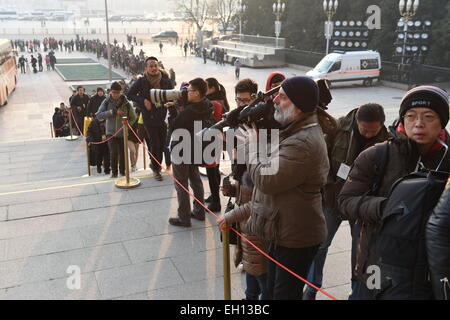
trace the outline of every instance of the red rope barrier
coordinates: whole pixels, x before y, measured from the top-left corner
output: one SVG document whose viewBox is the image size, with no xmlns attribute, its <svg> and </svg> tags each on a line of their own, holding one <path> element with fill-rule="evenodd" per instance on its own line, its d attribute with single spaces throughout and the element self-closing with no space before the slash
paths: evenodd
<svg viewBox="0 0 450 320">
<path fill-rule="evenodd" d="M 101 142 L 90 142 L 90 144 L 97 145 L 103 144 L 107 142 L 113 138 L 120 133 L 123 129 L 123 128 L 122 126 L 119 130 L 110 137 L 107 139 Z"/>
<path fill-rule="evenodd" d="M 295 273 L 271 257 L 266 253 L 260 249 L 248 239 L 233 228 L 229 227 L 223 230 L 227 231 L 231 230 L 234 232 L 245 241 L 247 242 L 256 249 L 264 256 L 288 272 L 300 280 L 322 293 L 328 297 L 333 300 L 338 300 L 338 299 L 312 284 Z M 166 171 L 171 178 L 179 185 L 196 201 L 208 212 L 217 218 L 220 218 L 216 214 L 211 211 L 200 201 L 188 190 L 175 178 L 173 176 L 171 173 Z M 144 148 L 148 151 L 147 152 L 155 161 L 161 168 L 163 168 L 162 164 L 157 161 L 157 160 L 151 153 L 144 144 Z M 131 126 L 128 124 L 129 128 L 141 143 L 142 142 Z"/>
<path fill-rule="evenodd" d="M 54 130 L 56 131 L 60 131 L 64 128 L 67 123 L 67 121 L 65 118 L 64 124 L 59 128 Z"/>
<path fill-rule="evenodd" d="M 74 117 L 73 113 L 71 109 L 69 109 L 69 110 L 72 115 L 72 119 L 75 124 L 77 129 L 79 132 L 81 136 L 85 137 L 81 130 L 80 129 Z"/>
</svg>

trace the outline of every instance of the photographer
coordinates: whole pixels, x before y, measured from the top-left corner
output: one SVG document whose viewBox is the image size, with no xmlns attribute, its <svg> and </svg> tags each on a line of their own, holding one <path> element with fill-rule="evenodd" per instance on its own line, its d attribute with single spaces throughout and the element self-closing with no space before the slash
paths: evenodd
<svg viewBox="0 0 450 320">
<path fill-rule="evenodd" d="M 342 222 L 341 215 L 337 207 L 337 198 L 346 180 L 345 169 L 351 167 L 359 154 L 363 151 L 377 143 L 380 143 L 388 139 L 389 135 L 387 130 L 384 125 L 385 117 L 384 111 L 382 106 L 374 103 L 368 103 L 357 108 L 338 120 L 338 129 L 334 132 L 326 135 L 325 138 L 327 145 L 330 164 L 330 170 L 327 183 L 323 190 L 323 201 L 324 213 L 327 225 L 327 239 L 320 247 L 308 274 L 308 281 L 318 287 L 322 287 L 323 271 L 329 247 Z M 351 260 L 352 270 L 354 270 L 356 259 L 356 253 L 360 230 L 360 226 L 353 221 L 349 221 L 352 238 L 352 253 Z M 303 300 L 314 300 L 317 292 L 314 288 L 308 286 L 304 294 Z M 352 287 L 355 281 L 352 276 Z"/>
<path fill-rule="evenodd" d="M 278 94 L 274 100 L 275 106 L 274 119 L 281 124 L 279 147 L 264 164 L 253 160 L 259 155 L 249 152 L 248 170 L 254 185 L 251 206 L 251 215 L 247 225 L 248 230 L 268 243 L 269 255 L 301 277 L 305 277 L 320 244 L 325 240 L 326 230 L 325 219 L 322 212 L 322 203 L 321 188 L 325 185 L 329 166 L 326 147 L 316 110 L 319 104 L 319 88 L 313 80 L 305 77 L 294 77 L 284 81 Z M 274 263 L 269 261 L 267 278 L 268 294 L 271 299 L 301 299 L 304 283 Z M 258 150 L 253 145 L 258 143 L 258 130 L 247 127 L 246 140 L 250 150 Z M 267 175 L 267 168 L 275 163 L 278 170 Z"/>
<path fill-rule="evenodd" d="M 110 94 L 103 102 L 96 116 L 100 120 L 106 119 L 106 134 L 107 138 L 111 137 L 114 134 L 123 126 L 122 121 L 122 117 L 127 116 L 130 125 L 132 126 L 136 120 L 136 116 L 134 111 L 129 102 L 124 95 L 120 94 L 122 89 L 118 82 L 114 82 L 111 86 Z M 112 173 L 111 178 L 118 178 L 118 162 L 120 162 L 120 173 L 123 177 L 125 174 L 125 156 L 124 151 L 123 130 L 115 136 L 115 137 L 108 141 L 111 158 L 111 167 Z"/>
<path fill-rule="evenodd" d="M 150 89 L 159 89 L 168 90 L 173 89 L 172 83 L 167 73 L 159 68 L 158 59 L 154 57 L 149 57 L 146 61 L 144 76 L 135 81 L 129 90 L 127 96 L 131 100 L 136 103 L 136 107 L 140 108 L 142 111 L 145 129 L 147 130 L 147 137 L 146 141 L 150 151 L 157 160 L 156 162 L 151 156 L 151 168 L 154 173 L 155 180 L 162 181 L 161 169 L 157 162 L 162 163 L 163 154 L 167 133 L 167 126 L 165 122 L 167 114 L 167 108 L 161 105 L 152 105 L 150 98 Z"/>
<path fill-rule="evenodd" d="M 187 190 L 190 184 L 194 192 L 195 198 L 203 203 L 204 201 L 204 190 L 198 167 L 202 163 L 195 163 L 194 157 L 196 138 L 195 126 L 194 122 L 198 121 L 202 121 L 202 127 L 209 126 L 214 123 L 213 108 L 212 103 L 206 98 L 207 88 L 206 82 L 202 78 L 197 78 L 189 82 L 188 93 L 188 103 L 184 110 L 172 121 L 173 137 L 177 136 L 177 129 L 182 137 L 174 138 L 171 145 L 172 157 L 173 174 L 176 180 L 182 184 Z M 194 209 L 191 213 L 190 198 L 188 193 L 180 186 L 175 181 L 175 185 L 178 201 L 178 217 L 169 219 L 169 224 L 176 226 L 187 227 L 191 226 L 191 217 L 201 221 L 205 221 L 205 214 L 204 209 L 198 202 L 194 200 Z M 181 133 L 186 130 L 189 132 L 190 144 L 191 150 L 183 150 L 177 154 L 174 152 L 174 148 L 180 143 L 186 144 L 185 137 Z M 188 152 L 190 156 L 185 162 L 186 154 L 183 152 Z"/>
</svg>

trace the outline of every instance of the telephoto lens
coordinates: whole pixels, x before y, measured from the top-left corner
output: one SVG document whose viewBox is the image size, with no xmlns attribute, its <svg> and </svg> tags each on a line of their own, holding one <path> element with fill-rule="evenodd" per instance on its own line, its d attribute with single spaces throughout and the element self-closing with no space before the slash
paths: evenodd
<svg viewBox="0 0 450 320">
<path fill-rule="evenodd" d="M 153 104 L 157 105 L 161 105 L 180 99 L 187 100 L 187 91 L 186 89 L 180 90 L 169 90 L 151 89 L 150 92 L 150 100 Z"/>
</svg>

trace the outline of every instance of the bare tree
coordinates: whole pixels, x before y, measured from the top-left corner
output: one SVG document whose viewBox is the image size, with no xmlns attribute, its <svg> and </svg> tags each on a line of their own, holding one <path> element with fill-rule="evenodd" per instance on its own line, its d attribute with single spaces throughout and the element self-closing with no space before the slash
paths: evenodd
<svg viewBox="0 0 450 320">
<path fill-rule="evenodd" d="M 191 22 L 197 26 L 198 31 L 202 30 L 205 23 L 209 16 L 208 15 L 210 11 L 210 0 L 173 0 L 178 8 L 183 14 L 186 20 Z"/>
<path fill-rule="evenodd" d="M 236 16 L 238 9 L 238 5 L 240 4 L 241 0 L 214 0 L 214 6 L 219 20 L 222 26 L 224 34 L 225 33 L 226 33 L 230 25 L 236 17 Z"/>
</svg>

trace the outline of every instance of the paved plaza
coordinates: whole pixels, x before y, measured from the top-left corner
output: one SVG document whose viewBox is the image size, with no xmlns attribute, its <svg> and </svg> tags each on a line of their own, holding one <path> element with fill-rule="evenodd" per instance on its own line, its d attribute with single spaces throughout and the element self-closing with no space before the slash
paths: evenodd
<svg viewBox="0 0 450 320">
<path fill-rule="evenodd" d="M 168 217 L 176 215 L 177 201 L 173 181 L 165 174 L 163 183 L 155 181 L 148 170 L 143 170 L 142 147 L 137 165 L 141 170 L 133 175 L 141 179 L 142 185 L 134 190 L 121 190 L 116 188 L 113 181 L 103 175 L 88 176 L 84 140 L 71 141 L 50 138 L 50 124 L 54 109 L 63 101 L 68 104 L 71 82 L 66 82 L 54 71 L 35 74 L 18 75 L 18 86 L 7 106 L 0 108 L 0 259 L 0 299 L 208 299 L 223 299 L 223 271 L 220 235 L 212 215 L 208 215 L 205 222 L 194 221 L 191 229 L 172 227 L 167 223 Z M 174 68 L 179 83 L 198 77 L 215 77 L 226 87 L 230 104 L 234 105 L 234 86 L 236 82 L 232 65 L 220 66 L 209 60 L 205 66 L 202 59 L 190 56 L 183 58 L 179 47 L 166 45 L 162 56 L 154 43 L 143 48 L 147 55 L 154 55 L 162 60 L 167 69 Z M 365 102 L 378 102 L 385 106 L 388 124 L 395 119 L 404 91 L 385 87 L 339 86 L 332 89 L 333 99 L 328 111 L 335 117 L 341 116 Z M 324 272 L 324 289 L 339 299 L 346 299 L 350 290 L 350 253 L 351 241 L 348 223 L 344 222 L 338 232 L 329 251 Z M 271 71 L 282 71 L 288 76 L 305 74 L 297 68 L 283 68 L 276 70 L 242 68 L 241 78 L 249 77 L 258 81 L 261 89 L 265 88 L 266 78 Z M 244 299 L 245 276 L 232 265 L 232 300 Z M 81 288 L 73 291 L 67 287 L 70 266 L 77 266 L 81 272 Z M 97 58 L 90 54 L 56 52 L 56 58 Z M 206 195 L 209 195 L 207 179 L 203 177 Z M 227 198 L 222 198 L 222 208 L 226 206 Z M 224 163 L 223 171 L 229 170 L 229 164 Z M 329 299 L 320 293 L 318 299 Z M 106 60 L 100 59 L 101 64 L 107 65 Z M 128 78 L 122 71 L 113 70 Z M 93 81 L 83 83 L 96 85 Z"/>
</svg>

